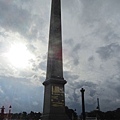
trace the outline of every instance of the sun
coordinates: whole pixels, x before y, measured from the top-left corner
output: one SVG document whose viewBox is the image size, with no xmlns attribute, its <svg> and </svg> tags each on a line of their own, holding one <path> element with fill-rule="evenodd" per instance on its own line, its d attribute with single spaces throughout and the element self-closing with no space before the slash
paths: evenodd
<svg viewBox="0 0 120 120">
<path fill-rule="evenodd" d="M 7 54 L 6 55 L 6 56 L 11 64 L 15 67 L 20 68 L 26 68 L 30 66 L 30 60 L 34 58 L 34 55 L 31 53 L 30 52 L 27 48 L 25 44 L 21 43 L 14 43 L 16 44 L 12 44 Z"/>
</svg>

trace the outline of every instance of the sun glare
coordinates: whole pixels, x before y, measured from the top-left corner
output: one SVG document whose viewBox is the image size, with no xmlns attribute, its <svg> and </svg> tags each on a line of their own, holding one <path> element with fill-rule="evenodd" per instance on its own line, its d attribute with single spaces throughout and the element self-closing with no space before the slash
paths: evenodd
<svg viewBox="0 0 120 120">
<path fill-rule="evenodd" d="M 34 58 L 32 57 L 34 56 L 30 53 L 25 45 L 21 43 L 17 44 L 15 44 L 11 45 L 11 46 L 8 53 L 7 52 L 7 57 L 10 62 L 14 67 L 21 68 L 25 68 L 29 66 L 30 64 L 30 59 Z"/>
</svg>

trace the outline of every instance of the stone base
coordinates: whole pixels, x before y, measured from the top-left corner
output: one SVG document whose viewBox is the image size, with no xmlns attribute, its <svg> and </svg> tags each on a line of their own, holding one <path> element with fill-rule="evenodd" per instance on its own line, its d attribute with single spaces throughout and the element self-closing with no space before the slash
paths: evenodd
<svg viewBox="0 0 120 120">
<path fill-rule="evenodd" d="M 70 120 L 66 114 L 45 114 L 47 115 L 43 115 L 41 120 Z"/>
</svg>

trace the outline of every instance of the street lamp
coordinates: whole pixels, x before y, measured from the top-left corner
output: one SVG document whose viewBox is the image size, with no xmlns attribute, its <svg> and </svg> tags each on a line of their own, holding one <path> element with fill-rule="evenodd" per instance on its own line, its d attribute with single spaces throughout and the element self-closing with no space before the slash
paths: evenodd
<svg viewBox="0 0 120 120">
<path fill-rule="evenodd" d="M 9 120 L 11 119 L 11 110 L 12 108 L 10 104 L 9 109 Z"/>
<path fill-rule="evenodd" d="M 4 118 L 4 111 L 5 107 L 3 105 L 1 109 L 0 107 L 1 111 L 1 120 L 5 119 Z"/>
<path fill-rule="evenodd" d="M 86 116 L 85 115 L 85 106 L 84 99 L 84 95 L 85 89 L 83 87 L 80 91 L 82 96 L 82 114 L 83 120 L 85 120 Z"/>
</svg>

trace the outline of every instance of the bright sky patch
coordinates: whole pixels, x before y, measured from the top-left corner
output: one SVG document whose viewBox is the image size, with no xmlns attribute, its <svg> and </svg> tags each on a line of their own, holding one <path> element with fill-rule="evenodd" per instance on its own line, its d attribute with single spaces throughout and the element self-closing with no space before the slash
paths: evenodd
<svg viewBox="0 0 120 120">
<path fill-rule="evenodd" d="M 29 51 L 25 45 L 26 44 L 18 43 L 14 43 L 16 44 L 12 44 L 7 54 L 6 55 L 9 61 L 14 67 L 21 68 L 25 68 L 30 66 L 30 60 L 34 57 Z"/>
</svg>

